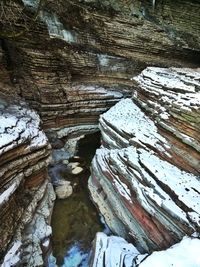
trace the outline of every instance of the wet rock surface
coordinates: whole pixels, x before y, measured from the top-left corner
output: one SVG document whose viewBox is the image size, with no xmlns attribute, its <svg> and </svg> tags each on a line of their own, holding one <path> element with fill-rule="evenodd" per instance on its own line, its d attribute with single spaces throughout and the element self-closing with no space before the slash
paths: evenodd
<svg viewBox="0 0 200 267">
<path fill-rule="evenodd" d="M 199 90 L 199 70 L 185 69 L 175 69 L 147 68 L 136 78 L 138 85 L 132 99 L 122 100 L 100 118 L 100 125 L 102 136 L 102 147 L 97 151 L 92 163 L 92 175 L 89 181 L 89 187 L 94 201 L 99 208 L 110 228 L 116 233 L 134 242 L 141 251 L 159 250 L 168 247 L 178 241 L 185 235 L 190 235 L 195 231 L 199 232 L 200 213 L 199 204 L 200 195 L 199 170 L 199 109 L 200 105 Z"/>
</svg>

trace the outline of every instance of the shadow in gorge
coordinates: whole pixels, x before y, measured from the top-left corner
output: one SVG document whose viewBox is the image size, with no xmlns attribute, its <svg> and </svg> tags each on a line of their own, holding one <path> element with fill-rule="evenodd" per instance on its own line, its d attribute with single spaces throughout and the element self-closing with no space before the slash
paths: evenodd
<svg viewBox="0 0 200 267">
<path fill-rule="evenodd" d="M 71 177 L 61 168 L 63 178 L 70 181 L 73 186 L 73 193 L 69 198 L 62 200 L 57 199 L 54 208 L 52 216 L 52 243 L 53 255 L 56 259 L 57 266 L 68 267 L 86 267 L 89 263 L 89 255 L 94 237 L 97 231 L 105 231 L 105 226 L 101 223 L 99 215 L 89 196 L 89 192 L 87 186 L 87 182 L 90 175 L 89 167 L 96 150 L 100 145 L 100 136 L 99 132 L 94 134 L 87 135 L 78 142 L 78 150 L 76 155 L 80 157 L 81 161 L 84 166 L 84 172 L 78 175 L 72 176 Z M 56 266 L 51 263 L 51 266 Z M 75 159 L 71 159 L 73 162 Z"/>
</svg>

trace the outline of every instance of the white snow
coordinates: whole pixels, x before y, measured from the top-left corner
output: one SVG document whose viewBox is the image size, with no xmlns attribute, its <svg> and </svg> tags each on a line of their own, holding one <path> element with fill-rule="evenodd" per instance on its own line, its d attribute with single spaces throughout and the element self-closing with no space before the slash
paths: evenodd
<svg viewBox="0 0 200 267">
<path fill-rule="evenodd" d="M 77 41 L 77 39 L 76 34 L 71 31 L 65 29 L 64 26 L 59 20 L 56 14 L 52 14 L 47 12 L 42 12 L 41 14 L 41 18 L 46 24 L 48 28 L 49 34 L 50 37 L 54 38 L 58 38 L 63 40 L 67 42 L 68 43 L 76 43 Z"/>
<path fill-rule="evenodd" d="M 129 190 L 128 186 L 124 183 L 118 178 L 116 177 L 113 182 L 114 185 L 117 189 L 120 194 L 124 197 L 131 203 L 132 203 L 130 190 Z"/>
<path fill-rule="evenodd" d="M 145 147 L 144 143 L 145 144 L 149 144 L 164 152 L 165 148 L 168 144 L 166 140 L 158 133 L 155 124 L 135 105 L 131 99 L 123 99 L 108 111 L 100 117 L 100 124 L 103 128 L 103 130 L 105 126 L 110 127 L 109 131 L 112 131 L 111 126 L 112 126 L 114 132 L 115 132 L 120 136 L 119 138 L 125 139 L 124 141 L 126 144 L 128 140 L 130 144 L 131 143 L 138 143 L 141 147 Z M 124 136 L 125 134 L 126 138 Z"/>
<path fill-rule="evenodd" d="M 5 110 L 1 111 L 0 122 L 0 154 L 4 153 L 9 150 L 10 150 L 19 145 L 25 143 L 29 143 L 27 145 L 27 149 L 37 147 L 37 148 L 45 146 L 47 143 L 47 139 L 45 135 L 41 129 L 40 131 L 40 119 L 38 115 L 37 115 L 35 111 L 31 110 L 26 106 L 24 102 L 19 102 L 19 106 L 15 104 L 10 104 Z"/>
<path fill-rule="evenodd" d="M 176 108 L 186 113 L 190 112 L 200 107 L 200 92 L 198 89 L 200 86 L 200 82 L 193 78 L 200 75 L 198 73 L 190 70 L 192 76 L 190 77 L 184 74 L 184 68 L 182 72 L 175 68 L 167 69 L 164 68 L 148 67 L 141 74 L 134 78 L 139 84 L 142 89 L 148 93 L 148 92 L 153 95 L 157 95 L 160 99 L 161 103 L 159 108 L 161 109 L 163 106 L 168 110 L 169 106 L 171 111 Z"/>
<path fill-rule="evenodd" d="M 20 182 L 20 180 L 16 181 L 5 190 L 0 196 L 0 205 L 1 205 L 7 201 L 17 188 Z"/>
<path fill-rule="evenodd" d="M 131 244 L 126 242 L 123 238 L 115 236 L 107 236 L 103 233 L 97 233 L 95 243 L 95 253 L 93 259 L 93 263 L 92 267 L 100 267 L 104 266 L 109 267 L 119 267 L 123 266 L 128 267 L 174 267 L 200 267 L 200 239 L 195 238 L 185 237 L 178 243 L 166 250 L 154 252 L 148 256 L 148 254 L 140 254 L 136 248 Z"/>
<path fill-rule="evenodd" d="M 94 261 L 92 266 L 95 267 L 100 267 L 104 266 L 109 267 L 119 267 L 123 266 L 128 267 L 132 266 L 133 260 L 139 253 L 137 249 L 131 244 L 127 243 L 123 238 L 114 236 L 107 236 L 103 233 L 97 233 L 96 237 Z"/>
<path fill-rule="evenodd" d="M 149 202 L 150 200 L 154 202 L 163 209 L 168 212 L 173 216 L 180 219 L 189 225 L 189 222 L 184 211 L 180 208 L 175 203 L 169 195 L 163 190 L 161 188 L 156 182 L 144 169 L 140 164 L 139 159 L 140 155 L 135 147 L 129 147 L 124 149 L 118 150 L 114 150 L 110 152 L 111 157 L 110 159 L 113 164 L 119 173 L 128 181 L 129 181 L 133 189 L 137 194 L 140 203 L 146 211 L 152 214 L 157 217 L 161 215 L 161 209 L 158 214 L 156 206 Z M 124 162 L 128 161 L 129 168 L 126 167 L 127 163 L 122 163 L 122 158 Z M 144 187 L 143 182 L 145 182 L 145 186 Z"/>
<path fill-rule="evenodd" d="M 198 239 L 186 237 L 179 243 L 175 245 L 164 251 L 156 252 L 154 252 L 149 256 L 141 263 L 140 263 L 139 267 L 192 267 L 199 267 L 200 265 L 200 240 Z"/>
<path fill-rule="evenodd" d="M 167 87 L 169 91 L 170 90 L 174 90 L 187 92 L 191 93 L 192 91 L 194 94 L 195 90 L 195 86 L 191 84 L 192 85 L 188 85 L 182 81 L 178 75 L 174 75 L 174 73 L 172 70 L 161 68 L 152 67 L 148 67 L 134 80 L 139 81 L 143 75 L 145 79 L 147 79 L 151 80 L 152 84 L 156 86 L 159 86 L 165 88 Z"/>
<path fill-rule="evenodd" d="M 148 168 L 157 179 L 157 180 L 161 182 L 166 186 L 170 188 L 177 196 L 180 201 L 184 203 L 188 207 L 192 209 L 192 210 L 200 215 L 200 186 L 199 179 L 195 176 L 193 174 L 182 171 L 175 166 L 167 162 L 160 159 L 156 156 L 147 152 L 147 151 L 141 149 L 140 159 L 143 164 Z"/>
<path fill-rule="evenodd" d="M 93 259 L 93 263 L 92 267 L 100 267 L 104 266 L 109 267 L 148 267 L 200 267 L 200 239 L 196 238 L 185 237 L 178 243 L 174 245 L 166 250 L 154 252 L 148 256 L 148 254 L 140 254 L 136 248 L 131 244 L 126 242 L 123 238 L 114 236 L 107 236 L 103 233 L 97 233 L 95 243 L 95 253 Z"/>
<path fill-rule="evenodd" d="M 8 267 L 15 266 L 15 264 L 17 264 L 20 260 L 20 253 L 19 248 L 20 250 L 21 242 L 19 241 L 15 241 L 11 249 L 9 250 L 4 258 L 4 260 L 1 266 L 2 267 Z"/>
</svg>

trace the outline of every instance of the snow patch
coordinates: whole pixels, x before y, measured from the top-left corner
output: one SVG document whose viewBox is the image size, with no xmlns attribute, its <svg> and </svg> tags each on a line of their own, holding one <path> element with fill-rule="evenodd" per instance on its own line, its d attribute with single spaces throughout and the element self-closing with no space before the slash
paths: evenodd
<svg viewBox="0 0 200 267">
<path fill-rule="evenodd" d="M 4 260 L 1 266 L 2 267 L 6 267 L 15 266 L 15 264 L 17 264 L 20 260 L 20 252 L 19 250 L 21 246 L 21 242 L 19 241 L 15 241 L 11 249 L 9 250 L 4 258 Z"/>
<path fill-rule="evenodd" d="M 160 266 L 165 267 L 199 267 L 200 265 L 200 253 L 199 255 L 200 247 L 200 240 L 198 239 L 191 238 L 187 237 L 188 238 L 185 238 L 179 243 L 164 251 L 154 252 L 142 262 L 139 266 L 140 267 Z"/>
<path fill-rule="evenodd" d="M 56 15 L 57 14 L 53 14 L 46 12 L 42 12 L 41 17 L 41 18 L 46 24 L 48 28 L 50 38 L 58 38 L 63 40 L 67 42 L 68 43 L 76 43 L 77 41 L 77 39 L 76 34 L 71 31 L 65 29 L 62 23 L 61 23 Z"/>
</svg>

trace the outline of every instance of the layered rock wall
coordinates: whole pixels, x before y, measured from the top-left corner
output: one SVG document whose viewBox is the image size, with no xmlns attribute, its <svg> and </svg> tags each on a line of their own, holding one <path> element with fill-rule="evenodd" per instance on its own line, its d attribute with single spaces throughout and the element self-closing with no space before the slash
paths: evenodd
<svg viewBox="0 0 200 267">
<path fill-rule="evenodd" d="M 9 96 L 22 97 L 41 115 L 43 127 L 53 142 L 62 139 L 62 144 L 69 138 L 97 130 L 98 117 L 122 98 L 131 94 L 135 89 L 134 100 L 126 100 L 100 118 L 102 131 L 104 149 L 98 151 L 93 163 L 93 177 L 90 183 L 92 195 L 115 232 L 125 237 L 130 237 L 144 250 L 167 247 L 183 236 L 199 230 L 199 206 L 189 199 L 197 199 L 199 192 L 197 178 L 199 171 L 199 87 L 199 72 L 186 69 L 147 69 L 136 80 L 141 85 L 137 86 L 129 79 L 149 65 L 163 66 L 194 67 L 198 65 L 200 56 L 199 9 L 199 1 L 133 1 L 109 1 L 47 0 L 38 6 L 38 1 L 30 0 L 16 1 L 6 0 L 0 6 L 0 91 L 2 95 L 0 103 L 0 135 L 1 180 L 0 184 L 1 214 L 0 240 L 1 258 L 7 253 L 3 264 L 10 265 L 19 257 L 21 243 L 26 244 L 24 251 L 24 264 L 43 265 L 42 250 L 45 250 L 46 238 L 51 232 L 48 226 L 49 209 L 51 209 L 53 196 L 51 187 L 47 181 L 47 166 L 49 162 L 50 146 L 39 125 L 39 117 L 24 102 L 9 100 Z M 183 180 L 178 193 L 175 188 L 179 183 L 178 176 Z M 29 250 L 33 250 L 34 257 L 29 258 Z M 37 245 L 30 247 L 32 238 Z M 170 183 L 169 176 L 174 178 L 175 183 Z M 161 170 L 156 168 L 162 166 Z"/>
<path fill-rule="evenodd" d="M 31 238 L 27 242 L 27 236 L 25 237 L 25 229 L 32 220 L 34 215 L 37 211 L 38 205 L 43 202 L 44 195 L 50 191 L 51 185 L 48 185 L 48 178 L 47 167 L 50 161 L 50 145 L 44 133 L 40 127 L 40 118 L 34 111 L 28 108 L 27 104 L 20 100 L 9 99 L 1 96 L 0 107 L 0 180 L 0 215 L 1 219 L 0 226 L 0 251 L 1 259 L 3 259 L 6 252 L 10 247 L 13 252 L 12 258 L 8 253 L 4 261 L 5 266 L 11 266 L 12 262 L 19 258 L 20 247 L 26 247 L 33 243 L 34 230 L 30 231 Z M 47 205 L 50 211 L 52 204 L 53 194 Z M 48 216 L 39 215 L 45 219 L 48 225 Z M 40 243 L 46 236 L 38 240 L 38 247 Z M 26 242 L 22 241 L 26 237 Z M 30 254 L 26 253 L 27 258 Z M 32 253 L 29 247 L 29 253 Z M 51 233 L 47 233 L 47 237 Z"/>
<path fill-rule="evenodd" d="M 23 1 L 24 6 L 18 2 L 11 6 L 12 13 L 21 12 L 13 27 L 16 38 L 5 38 L 4 43 L 8 62 L 12 67 L 11 76 L 20 95 L 30 102 L 33 107 L 37 109 L 42 117 L 44 127 L 58 129 L 68 126 L 93 124 L 97 124 L 99 115 L 104 112 L 119 100 L 119 95 L 114 91 L 121 91 L 126 94 L 132 90 L 132 85 L 129 78 L 138 73 L 148 65 L 177 66 L 195 66 L 199 59 L 199 23 L 198 16 L 199 4 L 195 2 L 183 1 L 180 9 L 180 2 L 174 3 L 168 0 L 165 4 L 156 3 L 155 8 L 147 1 L 142 2 L 138 1 L 116 1 L 66 1 L 56 1 L 45 0 L 38 10 L 36 1 Z M 164 16 L 168 12 L 174 16 Z M 190 23 L 188 23 L 188 11 L 190 15 Z M 19 25 L 22 20 L 24 25 Z M 160 12 L 163 8 L 163 16 Z M 18 10 L 15 5 L 19 5 Z"/>
<path fill-rule="evenodd" d="M 135 79 L 138 83 L 133 98 L 122 100 L 100 118 L 100 125 L 102 136 L 102 147 L 97 151 L 92 164 L 92 175 L 89 182 L 89 187 L 94 201 L 104 216 L 108 224 L 114 232 L 135 242 L 139 249 L 147 251 L 157 250 L 168 247 L 186 235 L 190 235 L 194 232 L 199 232 L 200 218 L 199 201 L 200 197 L 199 168 L 200 157 L 199 150 L 199 109 L 200 105 L 199 90 L 199 70 L 185 69 L 177 69 L 147 68 Z"/>
</svg>

